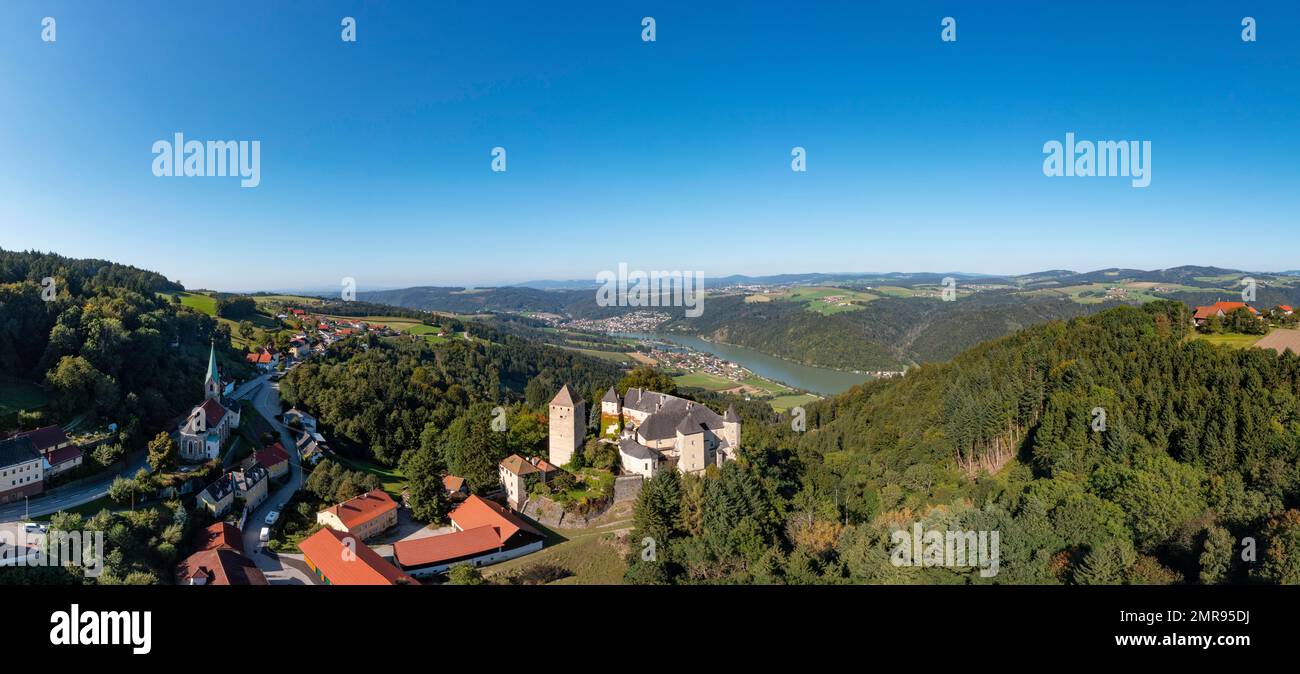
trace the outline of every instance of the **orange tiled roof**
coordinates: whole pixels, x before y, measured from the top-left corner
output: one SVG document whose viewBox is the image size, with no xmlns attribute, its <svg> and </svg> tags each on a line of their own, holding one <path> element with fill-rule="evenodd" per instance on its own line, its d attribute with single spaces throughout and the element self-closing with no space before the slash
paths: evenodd
<svg viewBox="0 0 1300 674">
<path fill-rule="evenodd" d="M 472 495 L 450 514 L 451 521 L 462 531 L 485 526 L 495 527 L 498 532 L 500 541 L 503 545 L 513 536 L 520 531 L 539 536 L 543 535 L 517 515 L 500 505 L 484 499 L 476 495 Z"/>
<path fill-rule="evenodd" d="M 401 567 L 408 568 L 440 563 L 468 557 L 477 556 L 500 549 L 502 543 L 496 528 L 490 525 L 484 525 L 471 529 L 412 540 L 400 541 L 394 544 L 394 558 Z"/>
<path fill-rule="evenodd" d="M 382 585 L 415 584 L 415 580 L 381 557 L 354 536 L 326 527 L 297 544 L 309 563 L 334 585 Z"/>
<path fill-rule="evenodd" d="M 336 515 L 345 526 L 351 529 L 396 509 L 397 505 L 386 492 L 377 489 L 326 509 Z"/>
</svg>

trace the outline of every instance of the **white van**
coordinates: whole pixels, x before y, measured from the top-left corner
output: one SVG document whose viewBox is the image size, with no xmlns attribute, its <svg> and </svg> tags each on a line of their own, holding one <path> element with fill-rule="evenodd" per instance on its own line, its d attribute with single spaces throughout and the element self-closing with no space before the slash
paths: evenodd
<svg viewBox="0 0 1300 674">
<path fill-rule="evenodd" d="M 270 534 L 270 527 L 263 527 L 260 532 L 259 540 L 263 543 L 269 542 Z"/>
</svg>

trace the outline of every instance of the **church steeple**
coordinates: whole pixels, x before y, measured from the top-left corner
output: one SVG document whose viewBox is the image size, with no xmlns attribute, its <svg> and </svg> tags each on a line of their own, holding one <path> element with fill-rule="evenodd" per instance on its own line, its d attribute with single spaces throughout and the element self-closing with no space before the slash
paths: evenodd
<svg viewBox="0 0 1300 674">
<path fill-rule="evenodd" d="M 210 354 L 208 367 L 204 382 L 205 395 L 205 399 L 217 399 L 220 397 L 221 385 L 218 373 L 218 368 L 215 356 L 215 346 L 213 342 L 210 346 Z"/>
</svg>

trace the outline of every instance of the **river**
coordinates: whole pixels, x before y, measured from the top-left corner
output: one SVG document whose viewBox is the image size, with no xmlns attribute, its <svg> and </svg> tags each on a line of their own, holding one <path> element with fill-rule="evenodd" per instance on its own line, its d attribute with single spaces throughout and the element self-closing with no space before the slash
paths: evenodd
<svg viewBox="0 0 1300 674">
<path fill-rule="evenodd" d="M 726 360 L 737 363 L 760 376 L 798 388 L 825 395 L 837 394 L 872 378 L 868 375 L 803 365 L 743 347 L 707 341 L 692 335 L 668 334 L 620 333 L 616 336 L 666 341 L 698 351 L 709 353 Z"/>
</svg>

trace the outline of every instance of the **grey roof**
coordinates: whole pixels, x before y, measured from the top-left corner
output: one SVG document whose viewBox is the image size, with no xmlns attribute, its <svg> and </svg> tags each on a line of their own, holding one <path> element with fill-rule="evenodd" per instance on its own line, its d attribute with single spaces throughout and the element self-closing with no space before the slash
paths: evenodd
<svg viewBox="0 0 1300 674">
<path fill-rule="evenodd" d="M 739 422 L 740 420 L 734 408 L 734 405 L 729 405 L 723 418 L 724 422 Z"/>
<path fill-rule="evenodd" d="M 619 448 L 620 452 L 637 459 L 658 459 L 658 453 L 654 450 L 643 445 L 630 438 L 626 438 L 619 441 Z"/>
<path fill-rule="evenodd" d="M 566 382 L 549 404 L 555 405 L 561 405 L 570 407 L 574 406 L 575 397 L 572 390 Z"/>
<path fill-rule="evenodd" d="M 618 403 L 619 399 L 615 388 L 611 386 L 602 398 L 602 402 L 611 402 Z"/>
<path fill-rule="evenodd" d="M 697 433 L 701 433 L 706 429 L 715 427 L 709 425 L 713 418 L 718 417 L 718 415 L 702 405 L 695 405 L 690 411 L 680 422 L 675 428 L 675 432 L 687 435 Z"/>
<path fill-rule="evenodd" d="M 630 388 L 625 396 L 624 406 L 633 410 L 649 414 L 654 412 L 662 406 L 672 400 L 681 400 L 673 396 L 636 388 Z"/>
<path fill-rule="evenodd" d="M 241 489 L 246 491 L 252 487 L 254 487 L 268 476 L 267 470 L 259 463 L 254 463 L 252 466 L 237 474 L 236 481 L 238 482 Z"/>
<path fill-rule="evenodd" d="M 234 482 L 230 474 L 228 473 L 223 475 L 207 487 L 204 491 L 213 501 L 221 501 L 234 490 Z"/>
<path fill-rule="evenodd" d="M 25 436 L 19 436 L 0 441 L 0 467 L 7 467 L 40 459 L 41 455 L 30 438 Z"/>
</svg>

